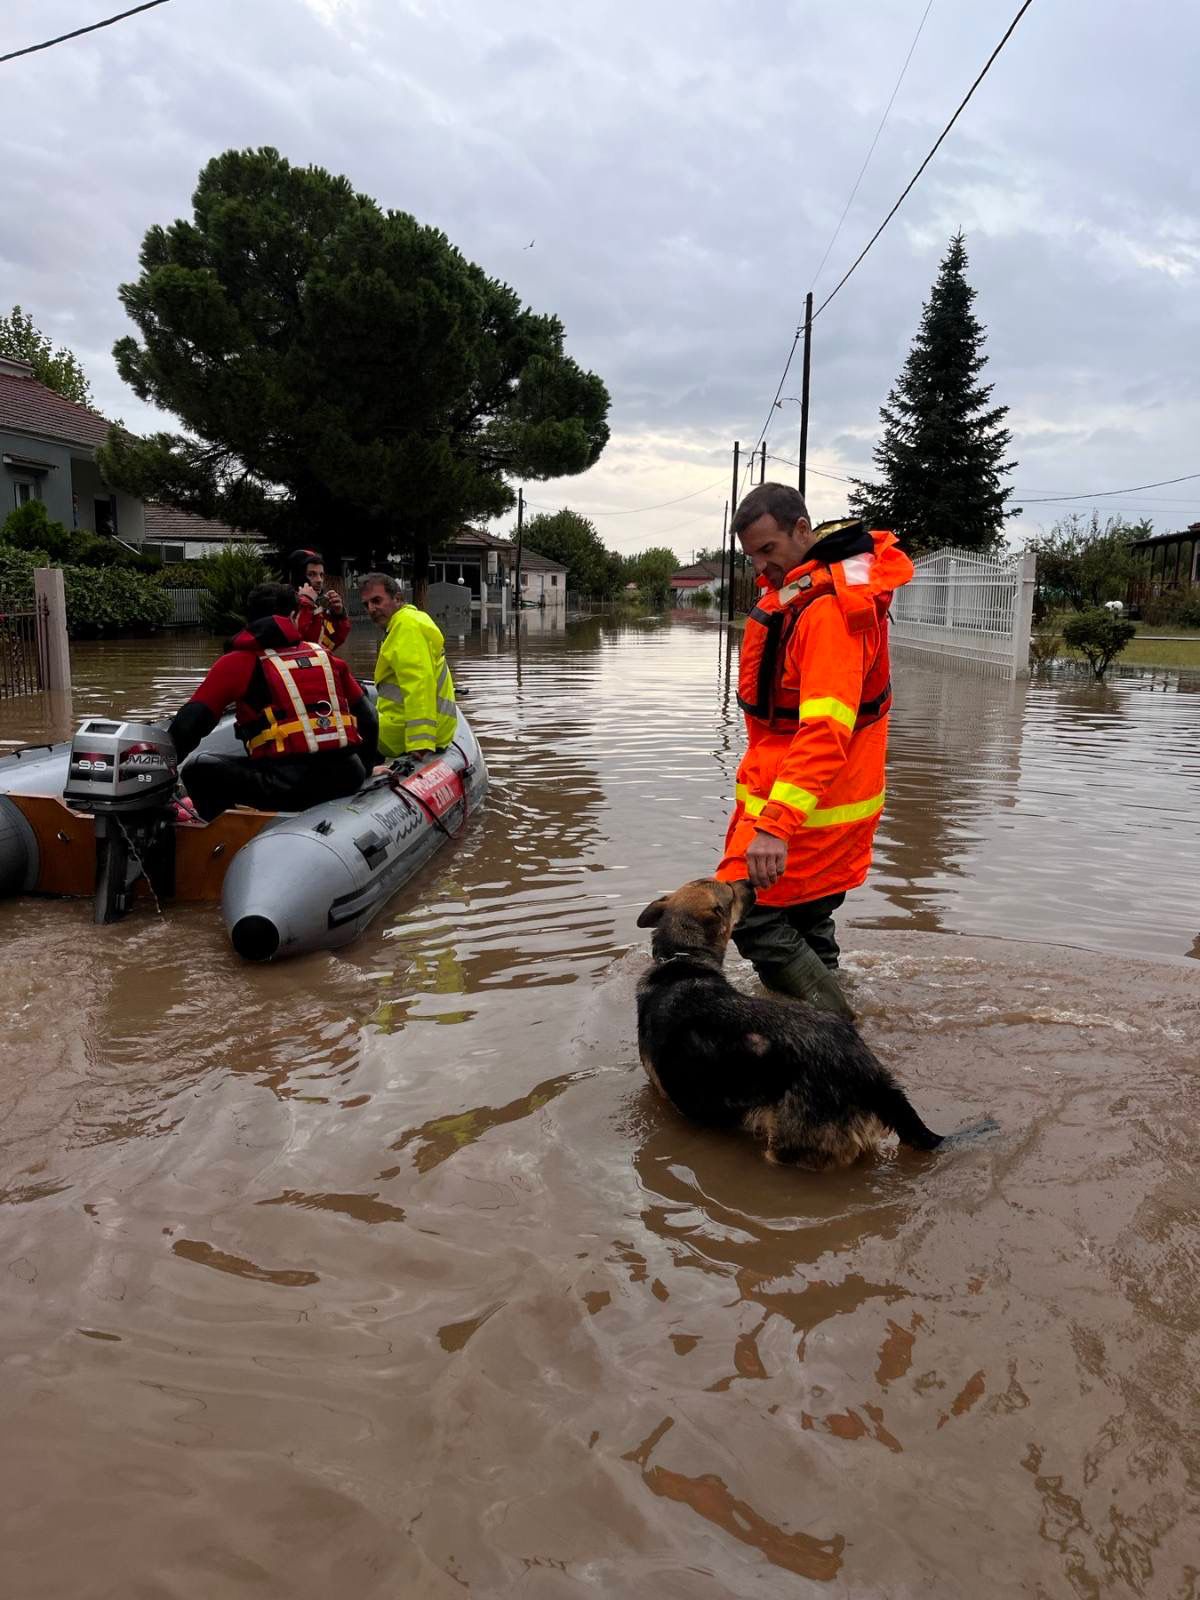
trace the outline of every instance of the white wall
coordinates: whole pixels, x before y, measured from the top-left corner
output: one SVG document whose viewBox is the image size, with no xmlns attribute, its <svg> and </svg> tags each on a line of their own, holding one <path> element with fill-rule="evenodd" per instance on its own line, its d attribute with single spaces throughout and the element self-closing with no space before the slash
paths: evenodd
<svg viewBox="0 0 1200 1600">
<path fill-rule="evenodd" d="M 529 571 L 523 568 L 521 575 L 521 595 L 528 604 L 539 605 L 544 594 L 546 607 L 565 607 L 566 593 L 566 572 L 550 573 L 540 570 Z"/>
</svg>

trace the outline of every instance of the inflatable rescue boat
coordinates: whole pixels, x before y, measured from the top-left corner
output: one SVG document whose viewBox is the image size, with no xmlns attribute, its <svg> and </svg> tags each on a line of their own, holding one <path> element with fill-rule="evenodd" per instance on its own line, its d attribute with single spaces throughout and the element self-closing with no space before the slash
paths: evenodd
<svg viewBox="0 0 1200 1600">
<path fill-rule="evenodd" d="M 296 813 L 270 813 L 238 807 L 205 825 L 175 823 L 169 808 L 176 781 L 175 751 L 161 726 L 112 718 L 88 718 L 70 743 L 30 748 L 0 756 L 0 894 L 92 897 L 95 922 L 116 922 L 138 898 L 165 904 L 219 901 L 233 948 L 247 960 L 266 961 L 349 944 L 450 837 L 457 837 L 485 798 L 489 779 L 482 754 L 460 707 L 457 735 L 449 748 L 372 779 L 356 794 Z M 198 746 L 199 751 L 242 754 L 229 717 Z"/>
</svg>

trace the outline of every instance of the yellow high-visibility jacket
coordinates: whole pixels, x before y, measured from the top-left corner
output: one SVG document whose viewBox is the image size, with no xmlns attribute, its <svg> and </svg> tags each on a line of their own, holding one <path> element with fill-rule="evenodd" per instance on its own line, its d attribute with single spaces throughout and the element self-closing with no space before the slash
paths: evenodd
<svg viewBox="0 0 1200 1600">
<path fill-rule="evenodd" d="M 382 642 L 375 669 L 380 753 L 390 759 L 407 753 L 446 748 L 451 743 L 458 725 L 453 682 L 445 657 L 443 636 L 433 619 L 413 605 L 404 605 L 392 615 Z"/>
</svg>

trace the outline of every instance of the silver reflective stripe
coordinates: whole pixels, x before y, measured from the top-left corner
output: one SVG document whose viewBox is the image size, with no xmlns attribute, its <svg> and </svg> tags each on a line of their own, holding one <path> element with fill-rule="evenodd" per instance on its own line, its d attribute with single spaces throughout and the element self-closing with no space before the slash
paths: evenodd
<svg viewBox="0 0 1200 1600">
<path fill-rule="evenodd" d="M 436 728 L 436 723 L 434 719 L 408 719 L 405 723 L 405 727 L 410 730 L 419 729 L 428 729 L 432 730 Z"/>
<path fill-rule="evenodd" d="M 385 683 L 376 685 L 377 696 L 403 706 L 405 699 L 404 693 L 397 685 Z"/>
<path fill-rule="evenodd" d="M 263 659 L 269 661 L 275 669 L 289 699 L 310 753 L 316 753 L 319 748 L 312 721 L 308 715 L 291 673 L 295 668 L 295 663 L 287 658 L 282 658 L 273 650 L 266 648 L 263 652 Z"/>
<path fill-rule="evenodd" d="M 437 700 L 437 709 L 440 715 L 445 716 L 456 717 L 457 711 L 456 702 L 446 700 L 439 697 Z"/>
</svg>

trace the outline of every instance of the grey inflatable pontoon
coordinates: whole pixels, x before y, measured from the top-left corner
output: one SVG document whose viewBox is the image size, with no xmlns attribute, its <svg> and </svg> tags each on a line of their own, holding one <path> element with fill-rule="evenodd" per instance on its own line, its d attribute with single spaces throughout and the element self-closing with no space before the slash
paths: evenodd
<svg viewBox="0 0 1200 1600">
<path fill-rule="evenodd" d="M 140 897 L 154 896 L 161 903 L 219 901 L 233 948 L 248 960 L 265 961 L 348 944 L 449 839 L 460 834 L 487 794 L 488 771 L 470 726 L 460 708 L 456 738 L 448 749 L 408 769 L 372 779 L 358 794 L 292 815 L 235 808 L 205 826 L 175 825 L 162 808 L 174 785 L 173 753 L 160 727 L 114 719 L 87 719 L 71 742 L 0 756 L 0 895 L 37 894 L 90 896 L 99 922 L 116 921 Z M 198 748 L 205 753 L 241 753 L 229 717 Z"/>
</svg>

